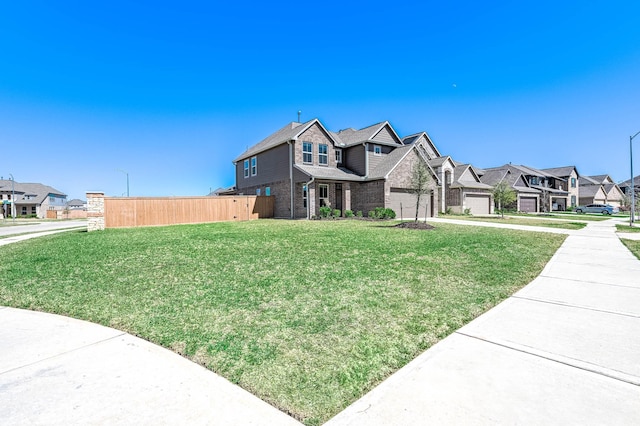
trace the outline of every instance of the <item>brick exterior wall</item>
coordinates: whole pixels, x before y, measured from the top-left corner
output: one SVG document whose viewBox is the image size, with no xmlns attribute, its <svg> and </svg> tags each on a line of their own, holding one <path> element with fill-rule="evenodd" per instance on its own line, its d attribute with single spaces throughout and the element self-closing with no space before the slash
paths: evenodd
<svg viewBox="0 0 640 426">
<path fill-rule="evenodd" d="M 385 185 L 383 180 L 369 182 L 357 183 L 351 183 L 351 208 L 354 212 L 361 211 L 365 217 L 369 211 L 373 210 L 377 207 L 385 207 L 385 200 L 384 196 L 385 192 Z"/>
<path fill-rule="evenodd" d="M 335 160 L 335 148 L 332 141 L 320 127 L 317 125 L 312 126 L 300 135 L 298 139 L 295 143 L 294 152 L 294 158 L 295 164 L 303 164 L 303 142 L 310 142 L 313 144 L 312 153 L 312 158 L 313 164 L 311 165 L 318 166 L 319 164 L 318 147 L 320 144 L 324 144 L 328 145 L 328 167 L 336 168 L 337 164 Z"/>
<path fill-rule="evenodd" d="M 413 149 L 396 167 L 390 174 L 385 185 L 385 207 L 389 206 L 390 188 L 411 188 L 411 182 L 414 165 L 418 162 L 422 162 L 423 161 L 418 154 Z M 428 185 L 429 189 L 433 192 L 434 197 L 433 216 L 437 218 L 440 197 L 439 196 L 436 177 L 432 175 Z"/>
<path fill-rule="evenodd" d="M 239 193 L 243 195 L 257 195 L 257 190 L 260 189 L 260 195 L 265 196 L 266 194 L 266 188 L 269 187 L 270 191 L 270 195 L 274 197 L 274 218 L 290 218 L 291 211 L 290 204 L 290 181 L 288 179 L 266 184 L 244 187 Z"/>
</svg>

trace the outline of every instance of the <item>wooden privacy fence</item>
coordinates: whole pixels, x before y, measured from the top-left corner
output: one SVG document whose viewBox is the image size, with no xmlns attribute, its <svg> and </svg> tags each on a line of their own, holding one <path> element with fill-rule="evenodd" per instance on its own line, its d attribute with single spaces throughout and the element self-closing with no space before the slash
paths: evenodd
<svg viewBox="0 0 640 426">
<path fill-rule="evenodd" d="M 224 221 L 242 221 L 273 217 L 274 205 L 274 200 L 272 196 L 245 196 L 193 197 L 105 197 L 100 193 L 86 193 L 89 206 L 89 220 L 95 219 L 97 229 L 124 227 L 134 227 L 213 222 Z M 88 230 L 93 230 L 91 223 Z"/>
</svg>

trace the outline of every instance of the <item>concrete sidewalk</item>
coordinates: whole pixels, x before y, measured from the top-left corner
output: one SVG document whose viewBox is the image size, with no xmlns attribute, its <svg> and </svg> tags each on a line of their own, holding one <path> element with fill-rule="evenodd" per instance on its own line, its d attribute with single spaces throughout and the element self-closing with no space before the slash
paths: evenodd
<svg viewBox="0 0 640 426">
<path fill-rule="evenodd" d="M 621 243 L 615 233 L 615 221 L 592 222 L 582 230 L 572 232 L 538 278 L 515 295 L 435 345 L 327 423 L 331 426 L 347 425 L 498 424 L 595 424 L 636 425 L 640 416 L 640 262 Z"/>
<path fill-rule="evenodd" d="M 295 420 L 246 391 L 204 368 L 172 352 L 120 331 L 90 323 L 60 316 L 10 308 L 0 308 L 0 423 L 8 425 L 34 424 L 43 425 L 159 424 L 284 425 L 300 425 Z"/>
<path fill-rule="evenodd" d="M 542 228 L 546 232 L 562 232 L 570 235 L 538 278 L 512 297 L 432 347 L 326 424 L 333 425 L 514 424 L 636 424 L 640 414 L 640 262 L 621 244 L 614 232 L 615 221 L 593 222 L 580 232 Z M 2 424 L 234 424 L 299 425 L 295 420 L 230 382 L 172 352 L 122 332 L 86 322 L 55 315 L 0 307 L 0 417 Z M 535 227 L 521 227 L 533 231 Z"/>
</svg>

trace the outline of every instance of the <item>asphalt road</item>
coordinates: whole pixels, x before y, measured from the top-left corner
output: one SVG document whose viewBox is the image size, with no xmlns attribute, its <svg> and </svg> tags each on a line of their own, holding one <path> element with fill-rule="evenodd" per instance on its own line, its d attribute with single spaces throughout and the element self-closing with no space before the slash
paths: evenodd
<svg viewBox="0 0 640 426">
<path fill-rule="evenodd" d="M 46 221 L 32 221 L 16 220 L 14 227 L 11 217 L 5 220 L 0 219 L 0 237 L 3 237 L 20 234 L 56 231 L 67 229 L 86 227 L 87 223 L 85 220 Z"/>
</svg>

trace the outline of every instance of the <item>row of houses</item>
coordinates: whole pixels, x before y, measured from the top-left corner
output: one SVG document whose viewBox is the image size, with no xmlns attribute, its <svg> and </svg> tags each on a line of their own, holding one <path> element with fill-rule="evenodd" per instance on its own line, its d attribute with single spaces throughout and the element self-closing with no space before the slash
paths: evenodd
<svg viewBox="0 0 640 426">
<path fill-rule="evenodd" d="M 427 133 L 423 132 L 401 137 L 387 121 L 360 129 L 349 128 L 335 132 L 329 130 L 316 118 L 304 123 L 292 122 L 246 150 L 233 161 L 235 168 L 235 187 L 217 191 L 214 195 L 237 194 L 252 194 L 273 196 L 275 200 L 275 217 L 310 218 L 318 213 L 320 207 L 326 206 L 343 211 L 347 210 L 367 212 L 377 207 L 391 208 L 401 217 L 415 216 L 415 197 L 410 193 L 412 170 L 417 163 L 423 162 L 431 176 L 427 199 L 418 212 L 421 217 L 435 217 L 440 212 L 490 214 L 494 212 L 492 189 L 500 182 L 506 180 L 518 195 L 512 207 L 523 212 L 536 212 L 567 209 L 580 204 L 605 203 L 620 206 L 623 202 L 623 192 L 608 175 L 598 176 L 581 176 L 575 166 L 542 169 L 512 164 L 482 169 L 441 154 Z"/>
<path fill-rule="evenodd" d="M 82 210 L 86 209 L 86 202 L 78 199 L 67 201 L 67 195 L 60 191 L 50 186 L 39 183 L 23 183 L 0 178 L 0 214 L 5 218 L 13 215 L 30 217 L 47 218 L 47 211 Z"/>
</svg>

